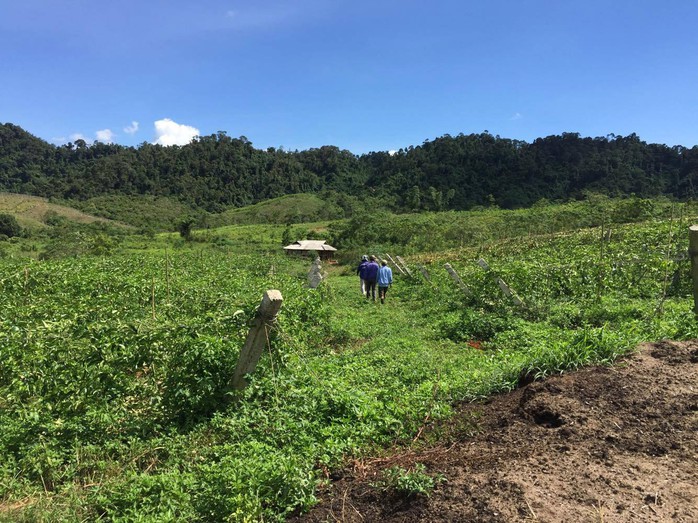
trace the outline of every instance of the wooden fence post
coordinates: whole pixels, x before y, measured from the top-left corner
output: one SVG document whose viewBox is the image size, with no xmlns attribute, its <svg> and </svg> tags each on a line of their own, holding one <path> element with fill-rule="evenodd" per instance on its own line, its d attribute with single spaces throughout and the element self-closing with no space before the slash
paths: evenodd
<svg viewBox="0 0 698 523">
<path fill-rule="evenodd" d="M 490 267 L 484 259 L 480 258 L 477 262 L 484 270 L 491 273 L 496 282 L 504 294 L 511 299 L 515 306 L 522 306 L 523 302 L 511 289 L 502 279 L 492 272 Z"/>
<path fill-rule="evenodd" d="M 244 345 L 241 351 L 239 359 L 230 383 L 234 390 L 243 390 L 247 385 L 244 375 L 254 372 L 262 353 L 268 338 L 268 332 L 274 325 L 283 301 L 280 291 L 276 290 L 267 290 L 257 311 L 251 327 Z"/>
<path fill-rule="evenodd" d="M 402 264 L 404 270 L 410 278 L 411 276 L 412 278 L 412 274 L 411 272 L 404 261 L 400 256 L 396 256 L 397 260 Z"/>
<path fill-rule="evenodd" d="M 689 227 L 689 254 L 691 262 L 691 272 L 694 300 L 694 313 L 698 316 L 698 225 L 693 225 Z"/>
<path fill-rule="evenodd" d="M 450 263 L 445 263 L 444 266 L 447 271 L 451 277 L 458 285 L 463 291 L 466 295 L 472 295 L 470 290 L 453 267 L 452 267 Z"/>
</svg>

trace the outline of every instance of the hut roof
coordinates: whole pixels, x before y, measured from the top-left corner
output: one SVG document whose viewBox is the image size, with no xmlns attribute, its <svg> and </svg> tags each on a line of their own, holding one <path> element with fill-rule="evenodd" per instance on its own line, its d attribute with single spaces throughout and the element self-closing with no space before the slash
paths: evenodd
<svg viewBox="0 0 698 523">
<path fill-rule="evenodd" d="M 323 240 L 300 240 L 284 247 L 285 250 L 312 251 L 336 251 L 337 249 L 333 247 L 328 244 Z"/>
</svg>

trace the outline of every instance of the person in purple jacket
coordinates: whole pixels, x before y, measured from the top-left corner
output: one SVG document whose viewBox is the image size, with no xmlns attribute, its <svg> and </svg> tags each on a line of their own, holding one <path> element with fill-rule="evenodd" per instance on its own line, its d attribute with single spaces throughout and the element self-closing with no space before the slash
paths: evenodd
<svg viewBox="0 0 698 523">
<path fill-rule="evenodd" d="M 365 267 L 369 262 L 368 255 L 363 255 L 360 263 L 357 268 L 356 272 L 360 279 L 361 294 L 364 295 L 366 291 L 366 287 L 362 272 Z"/>
<path fill-rule="evenodd" d="M 364 267 L 362 277 L 365 281 L 366 289 L 366 297 L 368 300 L 371 296 L 374 302 L 376 300 L 376 285 L 379 267 L 379 266 L 374 255 L 371 255 L 369 263 Z"/>
</svg>

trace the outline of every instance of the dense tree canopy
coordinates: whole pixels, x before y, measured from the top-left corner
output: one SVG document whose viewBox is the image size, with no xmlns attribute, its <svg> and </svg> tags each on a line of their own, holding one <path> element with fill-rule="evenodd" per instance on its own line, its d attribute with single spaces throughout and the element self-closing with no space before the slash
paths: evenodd
<svg viewBox="0 0 698 523">
<path fill-rule="evenodd" d="M 695 197 L 698 186 L 698 149 L 645 143 L 636 135 L 586 138 L 574 133 L 539 138 L 531 143 L 494 136 L 488 133 L 440 137 L 393 153 L 373 152 L 359 156 L 333 146 L 291 152 L 278 149 L 257 150 L 246 137 L 232 138 L 222 132 L 194 139 L 188 146 L 165 146 L 143 143 L 138 148 L 95 142 L 90 145 L 81 140 L 61 146 L 50 145 L 10 123 L 0 126 L 0 190 L 49 197 L 80 199 L 110 195 L 144 195 L 173 197 L 193 207 L 216 213 L 227 207 L 239 207 L 286 194 L 329 191 L 358 198 L 377 197 L 395 211 L 463 209 L 493 205 L 508 208 L 528 206 L 541 199 L 556 200 L 578 199 L 590 192 L 648 197 L 662 194 L 679 198 Z"/>
</svg>

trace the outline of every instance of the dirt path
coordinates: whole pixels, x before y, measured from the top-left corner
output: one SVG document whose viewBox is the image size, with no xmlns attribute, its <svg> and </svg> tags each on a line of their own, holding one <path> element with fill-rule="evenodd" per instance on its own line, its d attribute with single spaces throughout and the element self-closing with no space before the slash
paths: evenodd
<svg viewBox="0 0 698 523">
<path fill-rule="evenodd" d="M 465 405 L 448 427 L 430 427 L 451 435 L 450 441 L 418 451 L 403 451 L 386 458 L 357 462 L 352 469 L 337 475 L 332 487 L 321 495 L 321 503 L 310 513 L 295 521 L 394 522 L 514 522 L 518 521 L 577 522 L 698 521 L 698 341 L 683 343 L 665 342 L 641 346 L 638 353 L 610 368 L 591 368 L 527 385 L 509 394 L 494 397 L 486 403 Z M 399 496 L 374 486 L 382 471 L 397 464 L 407 469 L 423 462 L 429 475 L 443 474 L 446 478 L 428 498 Z M 479 430 L 473 435 L 457 427 L 470 427 L 475 419 Z"/>
</svg>

